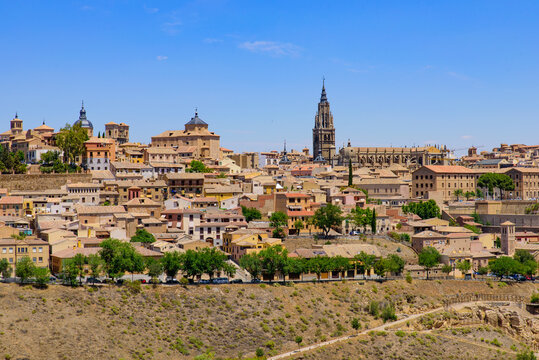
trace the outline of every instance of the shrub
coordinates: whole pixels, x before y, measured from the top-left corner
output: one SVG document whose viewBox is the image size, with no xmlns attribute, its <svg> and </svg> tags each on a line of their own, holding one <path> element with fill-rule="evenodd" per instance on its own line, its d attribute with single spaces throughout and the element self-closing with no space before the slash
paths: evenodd
<svg viewBox="0 0 539 360">
<path fill-rule="evenodd" d="M 275 342 L 271 340 L 270 340 L 265 343 L 265 347 L 266 347 L 271 350 L 275 348 Z"/>
<path fill-rule="evenodd" d="M 490 343 L 495 346 L 499 347 L 503 346 L 502 345 L 497 338 L 494 338 Z"/>
<path fill-rule="evenodd" d="M 351 322 L 351 325 L 353 329 L 357 330 L 361 328 L 361 324 L 359 320 L 360 319 L 354 318 L 353 318 Z"/>
<path fill-rule="evenodd" d="M 397 318 L 395 312 L 395 308 L 393 304 L 390 303 L 383 307 L 381 314 L 381 318 L 385 321 L 384 322 L 391 320 L 393 321 L 397 320 Z"/>
<path fill-rule="evenodd" d="M 539 303 L 539 292 L 537 293 L 533 293 L 531 297 L 530 302 L 536 304 L 534 303 Z"/>
<path fill-rule="evenodd" d="M 411 274 L 409 273 L 411 272 L 407 272 L 405 279 L 407 283 L 411 284 L 413 279 L 412 278 Z"/>
<path fill-rule="evenodd" d="M 255 354 L 257 357 L 261 357 L 264 356 L 264 350 L 261 348 L 257 348 L 255 352 Z"/>
<path fill-rule="evenodd" d="M 379 304 L 377 301 L 373 300 L 369 303 L 368 310 L 369 314 L 370 314 L 375 317 L 378 317 L 379 313 Z"/>
<path fill-rule="evenodd" d="M 520 352 L 517 355 L 516 359 L 519 360 L 537 360 L 536 356 L 534 355 L 533 351 L 530 351 L 524 350 Z"/>
<path fill-rule="evenodd" d="M 395 335 L 399 337 L 403 337 L 407 335 L 406 334 L 404 331 L 400 330 L 399 330 L 395 332 Z"/>
<path fill-rule="evenodd" d="M 124 282 L 128 290 L 135 294 L 138 293 L 140 293 L 142 290 L 141 286 L 141 282 L 137 280 L 138 281 L 130 281 L 128 280 Z"/>
</svg>

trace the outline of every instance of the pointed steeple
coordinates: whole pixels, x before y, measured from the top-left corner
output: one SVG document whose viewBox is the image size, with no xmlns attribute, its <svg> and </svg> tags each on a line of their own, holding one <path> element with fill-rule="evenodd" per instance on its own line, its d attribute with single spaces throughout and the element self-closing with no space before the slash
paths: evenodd
<svg viewBox="0 0 539 360">
<path fill-rule="evenodd" d="M 325 87 L 325 76 L 323 79 L 323 85 L 321 95 L 320 102 L 322 103 L 327 102 L 327 97 Z"/>
<path fill-rule="evenodd" d="M 82 103 L 80 113 L 79 120 L 87 120 L 86 113 L 86 111 L 84 107 L 84 103 L 82 100 Z"/>
<path fill-rule="evenodd" d="M 283 164 L 290 164 L 291 162 L 288 157 L 287 155 L 286 144 L 286 140 L 284 140 L 284 149 L 283 154 L 280 160 L 280 163 Z"/>
</svg>

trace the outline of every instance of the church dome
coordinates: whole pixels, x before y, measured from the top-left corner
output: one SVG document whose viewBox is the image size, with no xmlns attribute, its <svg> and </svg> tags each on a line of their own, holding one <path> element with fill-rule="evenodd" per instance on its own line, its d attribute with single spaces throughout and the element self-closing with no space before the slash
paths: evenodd
<svg viewBox="0 0 539 360">
<path fill-rule="evenodd" d="M 82 102 L 82 106 L 80 112 L 79 119 L 72 125 L 75 126 L 79 126 L 82 128 L 88 128 L 93 129 L 93 124 L 87 119 L 86 115 L 86 111 L 84 107 L 84 105 Z"/>
<path fill-rule="evenodd" d="M 191 118 L 191 120 L 185 125 L 207 125 L 207 123 L 203 121 L 203 120 L 198 117 L 198 113 L 199 112 L 195 111 L 195 116 Z"/>
</svg>

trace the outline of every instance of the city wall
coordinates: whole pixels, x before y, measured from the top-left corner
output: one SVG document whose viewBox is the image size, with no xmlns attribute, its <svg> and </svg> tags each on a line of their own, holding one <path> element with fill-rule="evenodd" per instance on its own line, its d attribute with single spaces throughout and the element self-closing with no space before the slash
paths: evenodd
<svg viewBox="0 0 539 360">
<path fill-rule="evenodd" d="M 10 191 L 15 190 L 35 190 L 33 191 L 52 189 L 58 189 L 67 183 L 91 182 L 91 174 L 82 174 L 4 174 L 0 175 L 0 188 L 5 188 Z"/>
</svg>

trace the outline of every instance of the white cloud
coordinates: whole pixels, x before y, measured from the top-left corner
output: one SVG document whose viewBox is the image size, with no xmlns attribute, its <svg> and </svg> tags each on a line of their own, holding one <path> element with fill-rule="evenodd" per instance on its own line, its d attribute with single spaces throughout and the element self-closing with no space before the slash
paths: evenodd
<svg viewBox="0 0 539 360">
<path fill-rule="evenodd" d="M 171 35 L 173 35 L 179 32 L 179 28 L 182 24 L 182 22 L 178 20 L 172 20 L 174 21 L 167 22 L 162 25 L 162 30 L 167 33 Z"/>
<path fill-rule="evenodd" d="M 474 137 L 471 135 L 463 135 L 462 134 L 461 139 L 468 140 L 468 139 L 472 139 Z"/>
<path fill-rule="evenodd" d="M 155 58 L 159 61 L 164 61 L 168 59 L 168 56 L 160 55 Z"/>
<path fill-rule="evenodd" d="M 252 52 L 266 54 L 277 57 L 282 56 L 286 56 L 295 57 L 299 55 L 301 49 L 297 46 L 293 44 L 289 43 L 284 43 L 272 41 L 247 41 L 239 44 L 239 48 L 245 49 Z"/>
</svg>

